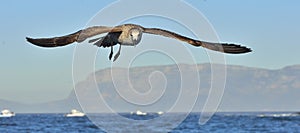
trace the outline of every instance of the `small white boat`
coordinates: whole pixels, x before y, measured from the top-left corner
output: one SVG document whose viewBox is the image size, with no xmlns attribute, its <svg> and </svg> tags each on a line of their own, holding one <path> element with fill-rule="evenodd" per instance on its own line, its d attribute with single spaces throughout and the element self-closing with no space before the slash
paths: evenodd
<svg viewBox="0 0 300 133">
<path fill-rule="evenodd" d="M 11 117 L 15 116 L 15 113 L 10 111 L 11 110 L 5 109 L 1 111 L 0 116 L 1 117 Z"/>
<path fill-rule="evenodd" d="M 135 115 L 144 116 L 148 114 L 145 112 L 143 112 L 139 110 L 135 111 L 137 112 L 130 112 L 131 115 Z"/>
<path fill-rule="evenodd" d="M 136 115 L 148 115 L 146 114 L 148 113 L 144 112 L 137 110 Z"/>
<path fill-rule="evenodd" d="M 71 113 L 64 115 L 67 117 L 81 117 L 85 116 L 85 114 L 75 109 L 74 109 L 70 111 L 72 112 Z"/>
<path fill-rule="evenodd" d="M 165 112 L 160 111 L 156 113 L 159 115 L 161 115 Z"/>
</svg>

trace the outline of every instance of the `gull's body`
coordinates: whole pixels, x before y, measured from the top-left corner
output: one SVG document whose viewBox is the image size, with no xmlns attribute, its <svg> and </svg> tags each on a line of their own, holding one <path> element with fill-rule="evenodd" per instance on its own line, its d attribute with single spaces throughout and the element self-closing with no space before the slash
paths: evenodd
<svg viewBox="0 0 300 133">
<path fill-rule="evenodd" d="M 26 39 L 33 44 L 43 47 L 55 47 L 64 46 L 70 44 L 74 42 L 78 42 L 79 43 L 84 41 L 88 38 L 101 34 L 107 33 L 106 36 L 90 40 L 89 39 L 89 43 L 93 43 L 100 47 L 111 47 L 111 52 L 108 59 L 112 59 L 113 50 L 113 46 L 120 44 L 119 52 L 115 55 L 114 60 L 116 60 L 120 54 L 122 44 L 123 45 L 132 46 L 136 46 L 141 40 L 143 32 L 144 33 L 154 34 L 172 38 L 188 43 L 194 46 L 199 46 L 216 51 L 227 53 L 236 54 L 251 52 L 251 49 L 240 45 L 223 43 L 215 43 L 196 40 L 180 35 L 176 33 L 161 29 L 155 28 L 145 28 L 139 25 L 131 24 L 125 24 L 114 27 L 96 26 L 81 30 L 69 35 L 59 37 L 47 38 L 34 39 L 26 37 Z"/>
</svg>

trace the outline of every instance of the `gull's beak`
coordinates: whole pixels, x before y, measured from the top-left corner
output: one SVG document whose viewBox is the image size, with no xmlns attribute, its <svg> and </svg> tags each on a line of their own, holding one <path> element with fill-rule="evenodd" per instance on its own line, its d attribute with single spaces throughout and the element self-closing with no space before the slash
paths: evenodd
<svg viewBox="0 0 300 133">
<path fill-rule="evenodd" d="M 136 45 L 138 44 L 138 38 L 133 38 L 133 42 L 135 46 Z"/>
</svg>

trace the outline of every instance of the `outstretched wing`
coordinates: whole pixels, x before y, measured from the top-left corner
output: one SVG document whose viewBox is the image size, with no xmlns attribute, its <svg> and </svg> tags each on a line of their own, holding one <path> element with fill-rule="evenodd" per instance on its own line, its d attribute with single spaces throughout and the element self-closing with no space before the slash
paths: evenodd
<svg viewBox="0 0 300 133">
<path fill-rule="evenodd" d="M 208 49 L 221 52 L 234 54 L 247 53 L 252 51 L 251 49 L 244 46 L 239 45 L 235 44 L 221 43 L 216 43 L 201 41 L 192 39 L 178 34 L 173 32 L 161 29 L 155 28 L 145 28 L 143 29 L 144 31 L 142 32 L 146 33 L 160 35 L 180 40 L 188 43 L 192 45 L 197 47 L 201 46 Z"/>
<path fill-rule="evenodd" d="M 27 41 L 35 45 L 43 47 L 53 47 L 64 46 L 70 44 L 74 42 L 82 42 L 88 38 L 101 34 L 111 32 L 120 32 L 122 31 L 122 27 L 119 26 L 115 27 L 96 26 L 81 30 L 80 30 L 74 33 L 67 35 L 59 37 L 47 38 L 41 38 L 35 39 L 27 37 L 26 36 Z"/>
</svg>

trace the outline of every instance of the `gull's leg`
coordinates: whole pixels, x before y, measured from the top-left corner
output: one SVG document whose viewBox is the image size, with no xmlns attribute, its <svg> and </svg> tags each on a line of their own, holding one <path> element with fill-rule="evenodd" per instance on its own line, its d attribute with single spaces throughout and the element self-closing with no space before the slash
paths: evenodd
<svg viewBox="0 0 300 133">
<path fill-rule="evenodd" d="M 111 60 L 113 53 L 113 46 L 111 46 L 111 51 L 109 55 L 109 60 Z"/>
<path fill-rule="evenodd" d="M 112 61 L 114 61 L 119 57 L 121 49 L 121 45 L 120 44 L 119 49 L 116 55 L 114 56 L 114 60 Z"/>
</svg>

